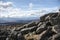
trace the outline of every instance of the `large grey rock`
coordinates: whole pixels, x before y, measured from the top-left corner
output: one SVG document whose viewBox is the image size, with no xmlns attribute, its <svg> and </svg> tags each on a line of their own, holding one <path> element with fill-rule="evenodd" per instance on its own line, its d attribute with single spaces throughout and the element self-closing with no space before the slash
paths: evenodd
<svg viewBox="0 0 60 40">
<path fill-rule="evenodd" d="M 31 22 L 29 23 L 17 28 L 17 29 L 14 30 L 16 31 L 20 31 L 22 29 L 31 27 L 36 26 L 37 26 L 37 23 L 35 22 Z"/>
<path fill-rule="evenodd" d="M 49 38 L 49 40 L 60 40 L 60 33 L 56 34 Z"/>
<path fill-rule="evenodd" d="M 44 22 L 49 21 L 54 25 L 59 24 L 60 24 L 60 15 L 57 11 L 57 13 L 50 13 L 45 15 L 41 17 L 40 16 L 40 21 Z"/>
<path fill-rule="evenodd" d="M 41 36 L 39 37 L 41 37 L 40 40 L 47 40 L 52 36 L 56 34 L 53 30 L 52 32 L 52 28 L 48 28 L 45 33 Z"/>
<path fill-rule="evenodd" d="M 38 26 L 32 26 L 34 27 L 26 28 L 25 28 L 20 31 L 22 34 L 26 34 L 30 32 L 36 31 L 37 27 Z"/>
<path fill-rule="evenodd" d="M 47 30 L 47 28 L 45 28 L 46 24 L 45 23 L 41 25 L 39 25 L 41 26 L 37 28 L 36 33 L 36 34 L 40 34 L 41 33 L 45 30 Z"/>
<path fill-rule="evenodd" d="M 56 33 L 60 33 L 60 25 L 54 25 L 53 28 L 55 32 L 56 30 Z"/>
</svg>

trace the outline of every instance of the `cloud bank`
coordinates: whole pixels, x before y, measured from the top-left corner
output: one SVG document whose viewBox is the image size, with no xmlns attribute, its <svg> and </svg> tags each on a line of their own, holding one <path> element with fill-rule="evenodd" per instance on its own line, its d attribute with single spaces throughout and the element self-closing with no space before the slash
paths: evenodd
<svg viewBox="0 0 60 40">
<path fill-rule="evenodd" d="M 41 8 L 34 10 L 32 9 L 34 5 L 32 4 L 34 3 L 29 3 L 28 8 L 29 6 L 29 10 L 23 10 L 20 8 L 13 7 L 16 6 L 11 2 L 6 2 L 0 1 L 0 18 L 6 17 L 5 18 L 9 17 L 14 18 L 19 18 L 32 17 L 39 17 L 47 13 L 52 12 L 57 12 L 58 11 L 58 7 L 48 8 Z"/>
</svg>

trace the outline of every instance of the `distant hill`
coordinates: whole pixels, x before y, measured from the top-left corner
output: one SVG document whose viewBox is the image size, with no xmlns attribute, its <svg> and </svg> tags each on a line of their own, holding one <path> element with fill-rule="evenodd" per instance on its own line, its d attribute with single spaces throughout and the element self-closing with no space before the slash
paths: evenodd
<svg viewBox="0 0 60 40">
<path fill-rule="evenodd" d="M 8 25 L 17 24 L 23 24 L 28 23 L 32 21 L 38 21 L 40 19 L 35 18 L 37 19 L 33 19 L 31 18 L 27 19 L 15 18 L 0 18 L 0 25 L 4 25 L 5 23 L 5 25 L 10 24 Z"/>
</svg>

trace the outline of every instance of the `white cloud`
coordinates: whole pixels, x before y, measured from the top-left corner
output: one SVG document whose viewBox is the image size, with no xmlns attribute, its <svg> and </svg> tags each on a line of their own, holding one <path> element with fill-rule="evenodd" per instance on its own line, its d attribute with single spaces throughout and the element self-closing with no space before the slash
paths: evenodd
<svg viewBox="0 0 60 40">
<path fill-rule="evenodd" d="M 33 3 L 29 3 L 29 9 L 31 10 L 33 7 Z"/>
<path fill-rule="evenodd" d="M 11 7 L 13 3 L 11 2 L 5 2 L 7 3 L 0 1 L 0 7 L 5 7 L 3 8 Z"/>
<path fill-rule="evenodd" d="M 11 2 L 2 2 L 1 0 L 0 5 L 0 17 L 16 17 L 14 18 L 19 17 L 19 18 L 28 17 L 39 17 L 49 12 L 55 11 L 54 12 L 58 11 L 58 9 L 57 11 L 58 7 L 48 8 L 40 8 L 36 10 L 32 10 L 33 6 L 33 4 L 31 2 L 29 5 L 29 10 L 27 10 L 25 11 L 20 8 L 16 8 L 12 7 L 15 5 Z"/>
</svg>

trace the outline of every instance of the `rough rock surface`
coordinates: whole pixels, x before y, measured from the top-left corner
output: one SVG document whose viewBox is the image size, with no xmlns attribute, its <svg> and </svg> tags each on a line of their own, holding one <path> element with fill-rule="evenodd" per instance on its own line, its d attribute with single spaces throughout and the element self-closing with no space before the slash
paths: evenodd
<svg viewBox="0 0 60 40">
<path fill-rule="evenodd" d="M 32 22 L 24 25 L 20 27 L 15 28 L 11 30 L 3 29 L 5 30 L 0 30 L 0 40 L 60 40 L 60 13 L 58 12 L 54 13 L 50 13 L 45 15 L 41 17 L 40 16 L 40 21 L 38 22 Z"/>
</svg>

